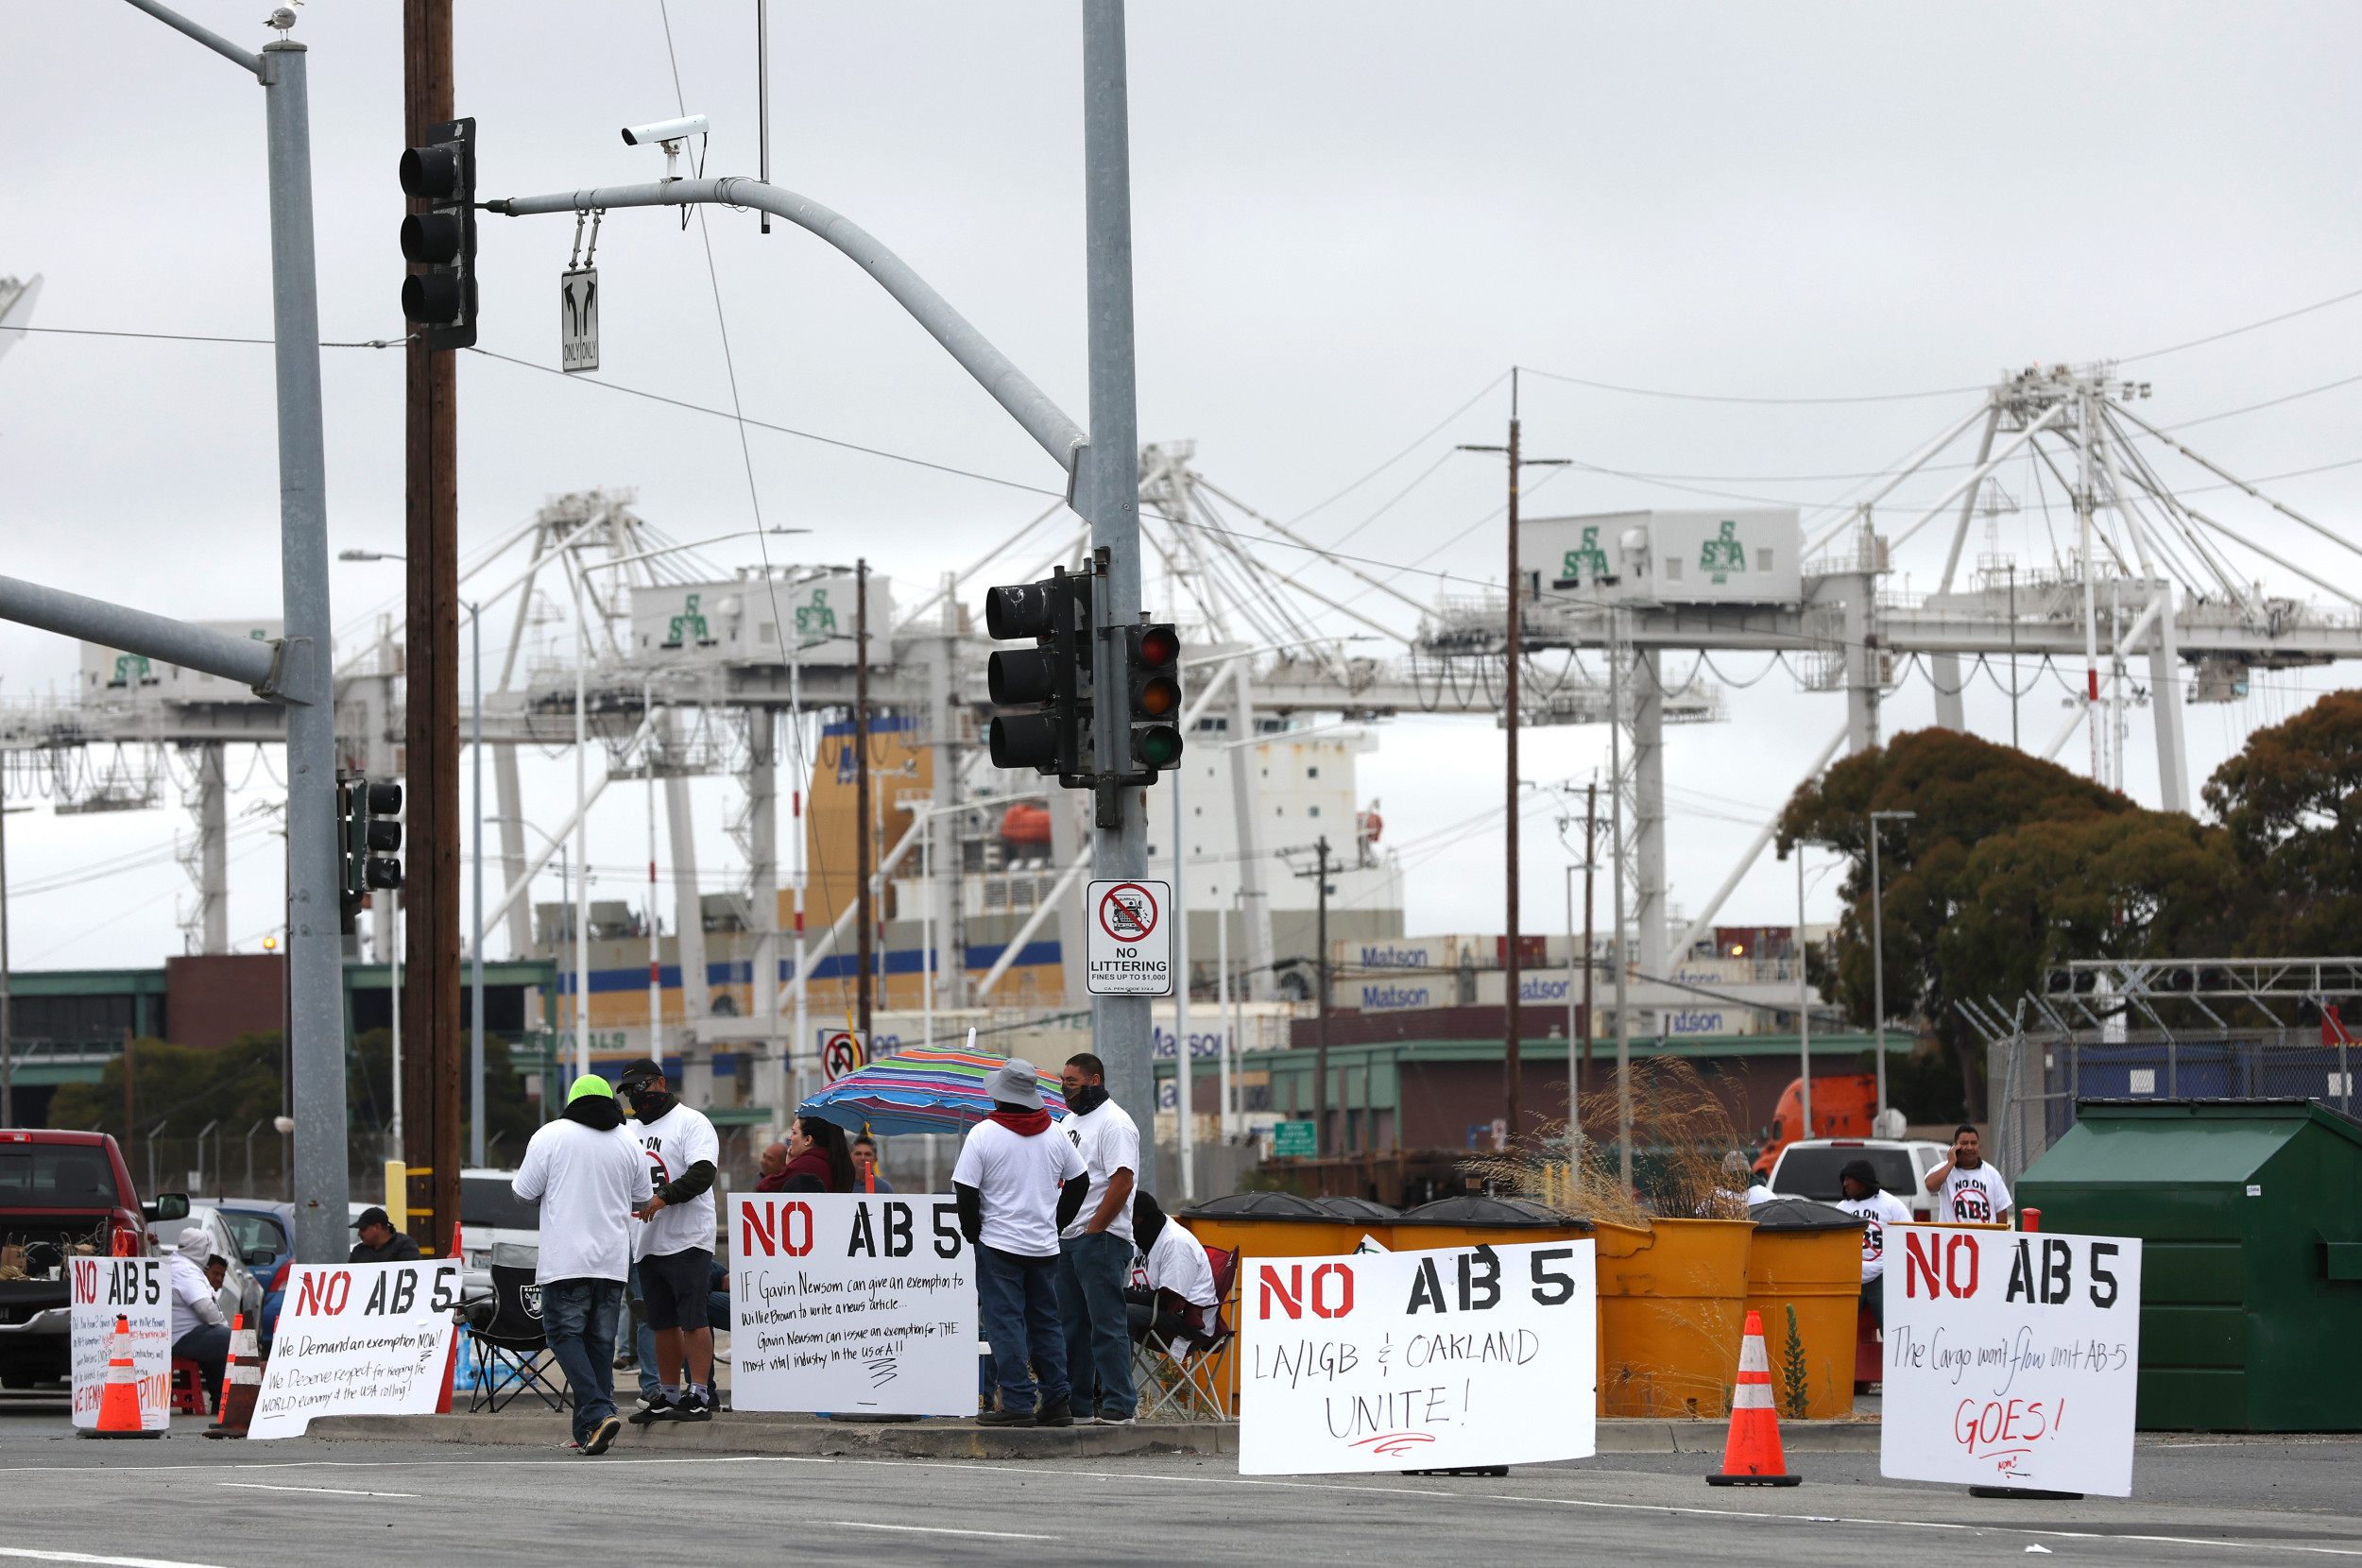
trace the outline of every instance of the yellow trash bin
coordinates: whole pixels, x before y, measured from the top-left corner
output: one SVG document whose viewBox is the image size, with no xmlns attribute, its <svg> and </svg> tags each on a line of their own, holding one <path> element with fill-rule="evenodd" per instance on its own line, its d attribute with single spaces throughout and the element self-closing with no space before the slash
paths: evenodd
<svg viewBox="0 0 2362 1568">
<path fill-rule="evenodd" d="M 1531 1200 L 1471 1194 L 1439 1200 L 1406 1210 L 1393 1222 L 1390 1248 L 1397 1252 L 1467 1248 L 1482 1243 L 1519 1244 L 1590 1237 L 1591 1222 L 1569 1217 Z"/>
<path fill-rule="evenodd" d="M 1256 1259 L 1341 1255 L 1356 1251 L 1363 1236 L 1386 1227 L 1357 1222 L 1322 1206 L 1320 1202 L 1279 1192 L 1251 1192 L 1222 1197 L 1185 1211 L 1174 1217 L 1205 1246 L 1236 1253 L 1239 1260 L 1231 1291 L 1223 1304 L 1223 1320 L 1235 1329 L 1240 1321 L 1240 1302 L 1251 1284 L 1252 1264 Z M 1237 1372 L 1233 1339 L 1212 1354 L 1211 1381 L 1221 1390 L 1229 1414 L 1236 1417 Z"/>
<path fill-rule="evenodd" d="M 1598 1413 L 1609 1417 L 1724 1418 L 1735 1377 L 1746 1307 L 1748 1257 L 1754 1226 L 1751 1220 L 1659 1219 L 1645 1230 L 1603 1221 L 1595 1226 L 1598 1246 L 1600 1372 Z"/>
<path fill-rule="evenodd" d="M 1761 1313 L 1776 1406 L 1783 1418 L 1792 1413 L 1794 1363 L 1802 1360 L 1806 1419 L 1824 1419 L 1852 1412 L 1857 1324 L 1859 1306 L 1862 1219 L 1832 1206 L 1804 1200 L 1779 1199 L 1751 1208 L 1755 1228 L 1749 1253 L 1746 1308 Z M 1792 1346 L 1789 1312 L 1796 1314 Z"/>
</svg>

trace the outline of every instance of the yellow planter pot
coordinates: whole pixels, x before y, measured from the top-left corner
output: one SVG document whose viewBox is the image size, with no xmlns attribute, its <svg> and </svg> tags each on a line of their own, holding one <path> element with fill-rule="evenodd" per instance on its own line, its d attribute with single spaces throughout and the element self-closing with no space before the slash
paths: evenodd
<svg viewBox="0 0 2362 1568">
<path fill-rule="evenodd" d="M 1599 1295 L 1599 1414 L 1606 1417 L 1726 1417 L 1730 1388 L 1735 1380 L 1748 1289 L 1748 1260 L 1754 1225 L 1746 1220 L 1659 1219 L 1646 1230 L 1601 1222 L 1597 1224 Z"/>
</svg>

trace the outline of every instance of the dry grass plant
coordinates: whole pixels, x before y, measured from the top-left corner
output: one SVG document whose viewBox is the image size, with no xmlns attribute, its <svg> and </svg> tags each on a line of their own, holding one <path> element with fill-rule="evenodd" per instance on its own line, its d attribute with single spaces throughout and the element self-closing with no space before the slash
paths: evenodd
<svg viewBox="0 0 2362 1568">
<path fill-rule="evenodd" d="M 1747 1219 L 1742 1142 L 1726 1105 L 1686 1059 L 1659 1057 L 1635 1061 L 1631 1068 L 1635 1190 L 1628 1193 L 1622 1183 L 1615 1143 L 1579 1134 L 1570 1140 L 1566 1122 L 1553 1123 L 1500 1152 L 1469 1160 L 1461 1167 L 1497 1192 L 1529 1198 L 1573 1216 L 1646 1229 L 1654 1218 Z M 1582 1125 L 1611 1139 L 1618 1121 L 1618 1096 L 1612 1082 L 1581 1099 Z M 1733 1175 L 1726 1163 L 1740 1152 L 1742 1170 Z"/>
</svg>

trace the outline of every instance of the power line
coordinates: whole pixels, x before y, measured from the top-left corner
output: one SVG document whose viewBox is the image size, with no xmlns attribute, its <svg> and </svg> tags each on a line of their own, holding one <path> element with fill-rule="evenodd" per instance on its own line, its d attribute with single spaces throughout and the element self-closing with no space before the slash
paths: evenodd
<svg viewBox="0 0 2362 1568">
<path fill-rule="evenodd" d="M 1301 522 L 1360 487 L 1396 464 L 1450 425 L 1457 418 L 1499 385 L 1511 373 L 1504 370 L 1436 424 L 1397 452 L 1334 494 L 1289 520 L 1292 526 Z"/>
<path fill-rule="evenodd" d="M 1674 401 L 1759 405 L 1831 405 L 1918 401 L 1987 392 L 1985 385 L 1951 387 L 1902 393 L 1814 397 L 1765 397 L 1691 393 L 1632 386 L 1595 381 L 1521 366 L 1527 374 L 1596 390 Z"/>
<path fill-rule="evenodd" d="M 2184 350 L 2281 323 L 2362 297 L 2362 289 L 2357 289 L 2267 318 L 2175 345 L 2132 355 L 2119 357 L 2114 363 L 2130 364 Z"/>
</svg>

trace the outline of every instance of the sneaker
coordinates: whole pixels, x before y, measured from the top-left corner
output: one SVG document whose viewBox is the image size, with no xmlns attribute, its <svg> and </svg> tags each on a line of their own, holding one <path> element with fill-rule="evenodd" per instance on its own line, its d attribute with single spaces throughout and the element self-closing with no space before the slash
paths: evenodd
<svg viewBox="0 0 2362 1568">
<path fill-rule="evenodd" d="M 1046 1427 L 1069 1427 L 1076 1424 L 1077 1421 L 1067 1399 L 1062 1398 L 1045 1403 L 1039 1409 L 1036 1424 Z"/>
<path fill-rule="evenodd" d="M 977 1418 L 978 1424 L 984 1426 L 1033 1427 L 1037 1424 L 1037 1419 L 1033 1411 L 1013 1412 L 1000 1409 L 982 1411 Z"/>
<path fill-rule="evenodd" d="M 600 1423 L 587 1441 L 582 1444 L 580 1451 L 585 1457 L 594 1457 L 606 1453 L 623 1429 L 625 1423 L 618 1417 L 610 1416 Z"/>
<path fill-rule="evenodd" d="M 657 1421 L 673 1419 L 679 1406 L 674 1402 L 666 1399 L 660 1393 L 632 1413 L 628 1419 L 631 1424 L 644 1427 Z"/>
<path fill-rule="evenodd" d="M 1134 1415 L 1113 1416 L 1102 1414 L 1095 1418 L 1094 1424 L 1108 1426 L 1128 1426 L 1137 1424 L 1137 1419 Z"/>
<path fill-rule="evenodd" d="M 692 1392 L 686 1394 L 679 1404 L 671 1407 L 669 1418 L 676 1422 L 705 1422 L 712 1420 L 713 1410 L 710 1396 Z"/>
</svg>

